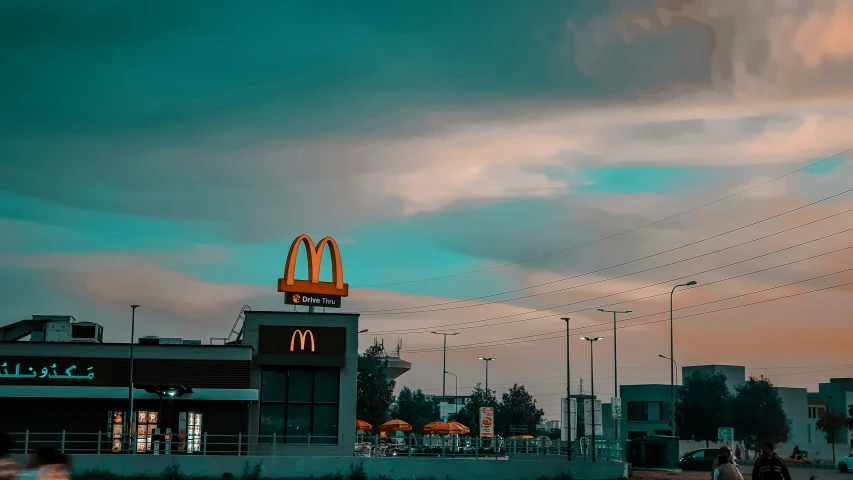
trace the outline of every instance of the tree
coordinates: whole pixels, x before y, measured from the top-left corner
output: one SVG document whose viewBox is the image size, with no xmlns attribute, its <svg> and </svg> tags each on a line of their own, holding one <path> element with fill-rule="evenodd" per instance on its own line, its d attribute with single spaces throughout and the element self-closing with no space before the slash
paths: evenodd
<svg viewBox="0 0 853 480">
<path fill-rule="evenodd" d="M 766 442 L 776 444 L 786 442 L 789 429 L 781 398 L 769 379 L 750 377 L 748 381 L 738 386 L 737 391 L 731 402 L 731 410 L 732 426 L 735 431 L 736 440 L 743 441 L 746 447 L 754 450 L 758 444 Z"/>
<path fill-rule="evenodd" d="M 848 420 L 844 414 L 836 412 L 832 410 L 825 410 L 817 421 L 816 424 L 816 428 L 824 432 L 827 441 L 832 445 L 833 463 L 836 461 L 835 445 L 837 432 L 847 424 Z"/>
<path fill-rule="evenodd" d="M 420 433 L 426 424 L 438 419 L 439 415 L 439 403 L 435 397 L 431 398 L 427 397 L 420 389 L 414 392 L 405 385 L 398 395 L 392 411 L 395 418 L 405 421 L 414 427 L 412 431 Z"/>
<path fill-rule="evenodd" d="M 481 384 L 477 383 L 464 407 L 458 412 L 452 416 L 452 419 L 466 426 L 471 429 L 471 434 L 475 436 L 479 436 L 479 412 L 481 407 L 490 406 L 494 407 L 498 404 L 494 390 L 483 388 Z"/>
<path fill-rule="evenodd" d="M 502 395 L 502 400 L 496 409 L 496 421 L 495 428 L 497 433 L 503 435 L 508 435 L 510 425 L 523 425 L 527 426 L 528 432 L 536 432 L 536 426 L 544 415 L 544 410 L 536 408 L 536 401 L 526 390 L 524 386 L 515 383 L 507 392 Z"/>
<path fill-rule="evenodd" d="M 395 381 L 387 379 L 387 361 L 383 358 L 384 346 L 380 344 L 374 344 L 366 349 L 365 353 L 359 357 L 357 379 L 357 407 L 356 414 L 358 418 L 369 423 L 374 427 L 374 431 L 377 431 L 379 426 L 388 419 L 389 408 L 394 400 Z"/>
<path fill-rule="evenodd" d="M 706 448 L 711 440 L 716 441 L 718 437 L 718 428 L 729 426 L 730 419 L 729 412 L 731 397 L 726 384 L 726 376 L 720 373 L 709 375 L 697 372 L 684 379 L 684 386 L 679 390 L 675 417 L 680 438 L 706 441 Z"/>
</svg>

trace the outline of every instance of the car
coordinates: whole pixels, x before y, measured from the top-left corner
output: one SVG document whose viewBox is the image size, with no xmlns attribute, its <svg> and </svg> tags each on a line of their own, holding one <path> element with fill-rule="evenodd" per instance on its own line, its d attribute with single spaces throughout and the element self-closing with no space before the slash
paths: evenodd
<svg viewBox="0 0 853 480">
<path fill-rule="evenodd" d="M 849 471 L 853 470 L 853 451 L 847 457 L 841 457 L 836 460 L 836 467 L 840 472 L 845 473 Z"/>
<path fill-rule="evenodd" d="M 720 448 L 706 448 L 691 451 L 680 457 L 678 463 L 680 469 L 686 471 L 705 471 L 710 472 L 712 469 L 714 461 L 720 456 Z"/>
</svg>

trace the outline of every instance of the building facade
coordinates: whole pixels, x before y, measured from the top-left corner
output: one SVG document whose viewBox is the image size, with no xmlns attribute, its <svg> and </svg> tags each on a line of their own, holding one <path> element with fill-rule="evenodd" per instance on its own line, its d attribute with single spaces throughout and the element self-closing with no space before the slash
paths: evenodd
<svg viewBox="0 0 853 480">
<path fill-rule="evenodd" d="M 620 389 L 623 408 L 623 412 L 620 427 L 620 437 L 625 440 L 631 440 L 654 435 L 671 435 L 672 431 L 669 423 L 671 408 L 670 402 L 671 394 L 671 385 L 645 384 L 643 385 L 622 385 Z"/>
<path fill-rule="evenodd" d="M 168 434 L 170 453 L 235 453 L 239 451 L 277 449 L 278 454 L 297 453 L 310 444 L 312 455 L 339 455 L 353 452 L 355 437 L 358 314 L 246 311 L 241 341 L 225 345 L 203 345 L 198 341 L 151 337 L 140 338 L 134 345 L 102 343 L 102 330 L 99 325 L 79 323 L 71 317 L 38 316 L 0 328 L 0 394 L 4 406 L 17 413 L 0 417 L 0 429 L 34 438 L 40 434 L 47 442 L 58 443 L 60 431 L 89 439 L 79 444 L 80 450 L 149 453 L 164 445 Z M 133 411 L 129 412 L 132 357 Z"/>
</svg>

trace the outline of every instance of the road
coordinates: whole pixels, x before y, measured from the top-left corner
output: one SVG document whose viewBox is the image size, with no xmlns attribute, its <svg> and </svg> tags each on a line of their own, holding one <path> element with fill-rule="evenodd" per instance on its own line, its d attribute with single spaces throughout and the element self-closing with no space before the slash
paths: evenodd
<svg viewBox="0 0 853 480">
<path fill-rule="evenodd" d="M 634 471 L 632 480 L 710 480 L 710 475 L 703 472 L 681 472 L 649 471 Z M 853 473 L 842 474 L 836 470 L 817 468 L 790 468 L 792 480 L 808 480 L 814 475 L 817 480 L 853 480 Z M 751 480 L 751 465 L 747 465 L 742 470 L 745 480 Z"/>
</svg>

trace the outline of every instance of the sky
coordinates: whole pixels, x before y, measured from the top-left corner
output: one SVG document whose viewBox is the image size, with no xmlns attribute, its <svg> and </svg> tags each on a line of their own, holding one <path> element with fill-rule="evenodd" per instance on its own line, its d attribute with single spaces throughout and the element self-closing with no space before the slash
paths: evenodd
<svg viewBox="0 0 853 480">
<path fill-rule="evenodd" d="M 849 343 L 853 305 L 853 155 L 853 4 L 845 0 L 547 1 L 314 2 L 304 1 L 66 2 L 61 1 L 0 3 L 0 51 L 7 74 L 0 76 L 0 324 L 39 314 L 63 314 L 105 325 L 105 341 L 128 341 L 131 303 L 138 303 L 137 334 L 204 339 L 227 336 L 243 304 L 257 310 L 286 308 L 276 288 L 290 243 L 299 234 L 338 239 L 350 293 L 341 311 L 361 313 L 361 349 L 377 339 L 391 345 L 403 340 L 403 356 L 414 364 L 397 384 L 441 393 L 442 339 L 429 331 L 459 332 L 448 339 L 447 363 L 462 394 L 486 378 L 480 356 L 494 357 L 488 383 L 500 393 L 516 381 L 527 386 L 550 417 L 555 417 L 565 386 L 565 316 L 571 317 L 572 391 L 590 382 L 589 349 L 578 337 L 594 333 L 605 338 L 594 347 L 596 393 L 608 398 L 614 390 L 612 317 L 596 308 L 623 310 L 616 329 L 619 383 L 668 383 L 668 295 L 673 284 L 699 282 L 674 294 L 674 350 L 678 365 L 740 364 L 780 385 L 813 388 L 832 377 L 853 376 Z"/>
</svg>

